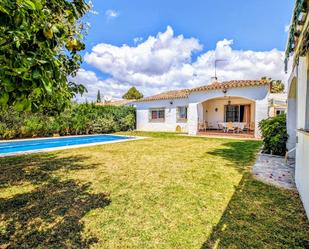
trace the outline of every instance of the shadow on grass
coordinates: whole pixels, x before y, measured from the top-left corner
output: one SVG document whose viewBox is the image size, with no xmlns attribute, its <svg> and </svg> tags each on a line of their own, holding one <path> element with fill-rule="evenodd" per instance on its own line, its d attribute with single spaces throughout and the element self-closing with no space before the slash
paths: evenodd
<svg viewBox="0 0 309 249">
<path fill-rule="evenodd" d="M 94 168 L 96 164 L 86 165 L 82 162 L 87 159 L 87 157 L 81 156 L 73 156 L 62 158 L 57 156 L 53 154 L 38 154 L 36 155 L 29 155 L 14 157 L 0 158 L 0 189 L 4 187 L 9 186 L 21 184 L 25 182 L 30 182 L 34 184 L 39 184 L 48 181 L 52 178 L 51 174 L 56 171 L 61 169 L 66 170 L 78 170 Z"/>
<path fill-rule="evenodd" d="M 0 198 L 0 248 L 88 248 L 99 239 L 94 236 L 85 234 L 84 224 L 82 218 L 91 210 L 104 207 L 110 204 L 109 198 L 104 193 L 94 194 L 90 192 L 91 184 L 68 179 L 63 180 L 52 174 L 54 171 L 62 169 L 69 170 L 77 170 L 94 167 L 96 165 L 84 165 L 83 161 L 87 158 L 78 156 L 60 158 L 51 154 L 40 155 L 0 159 L 0 189 L 9 188 L 15 185 L 23 189 L 22 182 L 30 182 L 37 186 L 34 190 L 23 193 L 20 193 L 8 198 Z"/>
<path fill-rule="evenodd" d="M 273 248 L 309 248 L 309 224 L 297 192 L 285 190 L 266 184 L 254 179 L 250 172 L 251 168 L 245 166 L 254 160 L 256 148 L 255 142 L 245 142 L 230 142 L 225 144 L 226 148 L 214 150 L 208 154 L 222 157 L 228 161 L 242 172 L 243 176 L 233 195 L 218 224 L 214 227 L 212 232 L 207 241 L 203 244 L 202 248 Z"/>
<path fill-rule="evenodd" d="M 258 141 L 252 141 L 248 140 L 250 141 L 238 141 L 228 142 L 223 144 L 224 148 L 219 148 L 209 152 L 206 153 L 213 156 L 215 156 L 220 157 L 224 159 L 229 161 L 229 166 L 233 166 L 234 167 L 242 173 L 250 166 L 255 158 L 257 152 L 261 145 L 262 144 Z"/>
</svg>

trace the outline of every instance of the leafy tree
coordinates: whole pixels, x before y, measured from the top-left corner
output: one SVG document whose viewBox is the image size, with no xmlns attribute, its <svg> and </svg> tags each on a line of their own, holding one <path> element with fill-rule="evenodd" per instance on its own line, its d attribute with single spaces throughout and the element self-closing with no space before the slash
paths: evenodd
<svg viewBox="0 0 309 249">
<path fill-rule="evenodd" d="M 135 99 L 139 99 L 143 98 L 143 94 L 136 89 L 135 87 L 131 87 L 122 97 L 124 99 L 130 99 L 128 100 Z"/>
<path fill-rule="evenodd" d="M 260 79 L 265 80 L 267 80 L 271 82 L 271 93 L 280 93 L 284 92 L 285 87 L 281 80 L 272 80 L 272 78 L 268 78 L 265 76 Z"/>
<path fill-rule="evenodd" d="M 98 89 L 97 96 L 97 103 L 103 102 L 101 100 L 101 98 L 100 89 L 99 91 Z"/>
<path fill-rule="evenodd" d="M 69 104 L 72 97 L 79 93 L 81 94 L 86 90 L 84 86 L 73 83 L 68 78 L 74 77 L 81 64 L 81 56 L 77 53 L 84 49 L 83 36 L 86 30 L 86 26 L 80 21 L 81 17 L 87 12 L 90 6 L 83 0 L 1 0 L 0 7 L 0 106 L 13 106 L 17 110 L 30 110 L 35 111 L 42 108 L 54 111 L 61 111 Z"/>
</svg>

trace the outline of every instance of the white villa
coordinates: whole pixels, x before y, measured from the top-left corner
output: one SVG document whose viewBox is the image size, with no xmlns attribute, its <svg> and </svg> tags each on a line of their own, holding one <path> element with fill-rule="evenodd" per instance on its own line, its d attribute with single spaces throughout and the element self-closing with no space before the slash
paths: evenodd
<svg viewBox="0 0 309 249">
<path fill-rule="evenodd" d="M 233 126 L 231 132 L 251 134 L 256 137 L 260 136 L 258 125 L 259 121 L 268 117 L 269 107 L 269 99 L 270 85 L 269 81 L 259 80 L 233 80 L 235 81 L 217 82 L 196 88 L 165 92 L 160 94 L 144 98 L 134 103 L 136 105 L 137 125 L 137 130 L 146 131 L 181 131 L 189 134 L 194 135 L 207 130 L 223 130 L 227 131 L 227 124 L 232 122 Z"/>
<path fill-rule="evenodd" d="M 296 161 L 295 176 L 295 181 L 308 216 L 309 218 L 309 13 L 309 0 L 297 0 L 295 3 L 295 7 L 292 15 L 292 19 L 290 27 L 289 36 L 286 51 L 286 60 L 289 60 L 292 66 L 292 71 L 289 79 L 288 90 L 288 105 L 287 126 L 289 137 L 287 147 L 289 151 L 289 157 L 295 157 Z"/>
</svg>

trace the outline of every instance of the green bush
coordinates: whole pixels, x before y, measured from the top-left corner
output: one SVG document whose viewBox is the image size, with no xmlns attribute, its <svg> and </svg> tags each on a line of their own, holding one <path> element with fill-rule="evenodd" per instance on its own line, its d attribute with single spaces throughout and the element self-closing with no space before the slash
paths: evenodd
<svg viewBox="0 0 309 249">
<path fill-rule="evenodd" d="M 284 114 L 274 117 L 263 120 L 259 123 L 259 126 L 261 130 L 263 138 L 263 152 L 270 154 L 279 155 L 285 155 L 286 151 L 286 144 L 288 137 L 286 125 L 286 116 L 287 115 Z"/>
<path fill-rule="evenodd" d="M 131 130 L 135 128 L 135 108 L 131 107 L 98 106 L 94 104 L 72 104 L 72 105 L 59 114 L 54 116 L 50 116 L 40 113 L 18 112 L 12 108 L 6 109 L 0 109 L 0 138 L 5 139 L 50 136 L 56 133 L 63 135 L 74 135 L 87 134 L 106 133 Z"/>
</svg>

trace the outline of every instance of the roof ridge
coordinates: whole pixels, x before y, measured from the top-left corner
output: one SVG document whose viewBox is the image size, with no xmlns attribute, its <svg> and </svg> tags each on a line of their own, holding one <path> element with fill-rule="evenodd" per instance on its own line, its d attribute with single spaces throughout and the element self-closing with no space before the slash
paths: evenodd
<svg viewBox="0 0 309 249">
<path fill-rule="evenodd" d="M 171 90 L 163 92 L 150 96 L 138 100 L 138 102 L 146 101 L 161 100 L 168 99 L 172 99 L 187 98 L 188 97 L 190 93 L 194 92 L 203 91 L 216 90 L 229 88 L 233 88 L 261 86 L 270 84 L 270 80 L 265 80 L 259 79 L 261 80 L 232 80 L 219 82 L 219 81 L 214 82 L 210 84 L 196 87 L 176 90 Z"/>
</svg>

